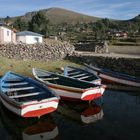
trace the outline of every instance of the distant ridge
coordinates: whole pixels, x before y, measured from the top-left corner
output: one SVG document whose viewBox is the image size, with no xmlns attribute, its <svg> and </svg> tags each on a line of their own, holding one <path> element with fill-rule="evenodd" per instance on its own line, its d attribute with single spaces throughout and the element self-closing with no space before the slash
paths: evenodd
<svg viewBox="0 0 140 140">
<path fill-rule="evenodd" d="M 25 15 L 13 17 L 10 18 L 11 23 L 13 22 L 19 17 L 25 20 L 26 21 L 30 21 L 33 16 L 39 11 L 41 11 L 45 12 L 45 13 L 49 20 L 51 24 L 57 24 L 66 23 L 70 24 L 83 23 L 95 22 L 99 20 L 104 19 L 102 18 L 91 16 L 86 15 L 79 13 L 73 11 L 60 8 L 54 7 L 52 8 L 44 9 L 36 11 L 31 12 L 27 12 Z M 110 19 L 110 21 L 115 22 L 130 22 L 137 21 L 139 24 L 140 20 L 140 15 L 137 16 L 131 19 L 126 20 Z M 4 18 L 0 18 L 1 20 Z"/>
<path fill-rule="evenodd" d="M 51 8 L 47 9 L 39 10 L 44 12 L 45 12 L 45 13 L 48 18 L 50 22 L 50 23 L 55 24 L 67 23 L 74 24 L 78 22 L 80 23 L 84 23 L 95 22 L 101 18 L 86 15 L 75 12 L 68 10 L 60 8 Z M 34 12 L 29 12 L 22 16 L 20 17 L 23 19 L 27 21 L 29 21 L 36 12 L 39 12 L 37 11 L 32 11 Z M 16 19 L 16 17 L 13 18 Z"/>
</svg>

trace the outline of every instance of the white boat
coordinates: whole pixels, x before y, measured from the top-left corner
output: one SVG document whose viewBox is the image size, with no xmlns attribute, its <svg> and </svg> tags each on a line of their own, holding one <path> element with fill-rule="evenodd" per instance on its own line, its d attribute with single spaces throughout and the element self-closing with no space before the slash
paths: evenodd
<svg viewBox="0 0 140 140">
<path fill-rule="evenodd" d="M 105 88 L 105 86 L 103 85 L 96 85 L 92 83 L 82 82 L 84 81 L 79 81 L 79 80 L 68 77 L 58 74 L 42 70 L 41 70 L 34 68 L 33 70 L 33 74 L 36 79 L 42 82 L 47 85 L 50 89 L 54 90 L 56 94 L 58 94 L 61 98 L 69 100 L 75 100 L 88 101 L 96 99 L 102 96 L 104 92 Z"/>
<path fill-rule="evenodd" d="M 32 79 L 16 74 L 12 72 L 8 72 L 1 78 L 0 83 L 0 98 L 4 106 L 11 111 L 16 114 L 23 117 L 39 117 L 45 114 L 52 112 L 56 110 L 59 102 L 59 96 L 54 93 L 55 92 L 50 91 L 47 87 Z"/>
</svg>

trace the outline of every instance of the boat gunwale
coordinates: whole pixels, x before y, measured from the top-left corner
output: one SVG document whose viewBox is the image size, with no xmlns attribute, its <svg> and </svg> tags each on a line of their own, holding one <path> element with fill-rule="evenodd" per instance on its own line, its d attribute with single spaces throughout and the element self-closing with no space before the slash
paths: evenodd
<svg viewBox="0 0 140 140">
<path fill-rule="evenodd" d="M 85 88 L 78 88 L 67 86 L 65 86 L 58 84 L 51 83 L 47 81 L 42 80 L 42 79 L 37 76 L 36 71 L 41 71 L 47 73 L 48 72 L 48 73 L 60 76 L 60 77 L 69 78 L 73 80 L 79 81 L 79 80 L 68 77 L 62 76 L 64 75 L 55 74 L 51 72 L 49 72 L 47 71 L 34 68 L 33 67 L 32 73 L 33 71 L 33 75 L 36 76 L 34 77 L 48 86 L 50 86 L 62 89 L 67 90 L 74 91 L 75 92 L 84 93 L 85 90 L 93 90 L 97 88 L 99 88 L 104 85 L 99 85 L 101 86 L 97 85 L 94 85 L 96 84 L 85 82 L 88 84 L 93 84 L 94 86 L 95 87 Z M 80 82 L 84 82 L 85 83 L 84 81 L 80 81 Z"/>
<path fill-rule="evenodd" d="M 37 91 L 40 92 L 46 92 L 46 98 L 40 99 L 39 101 L 37 100 L 31 100 L 31 99 L 24 102 L 25 101 L 18 101 L 13 98 L 9 98 L 11 97 L 9 96 L 1 89 L 0 90 L 0 96 L 4 96 L 3 98 L 9 99 L 7 100 L 15 105 L 20 107 L 24 105 L 30 105 L 32 103 L 39 103 L 49 101 L 56 99 L 55 98 L 59 100 L 61 98 L 51 90 L 46 87 L 46 86 L 35 80 L 27 77 L 25 76 L 19 75 L 10 71 L 6 73 L 0 80 L 0 82 L 4 82 L 5 77 L 9 74 L 15 75 L 23 79 L 20 80 L 24 80 L 28 83 L 31 82 L 35 89 L 36 87 L 41 88 L 41 91 Z M 49 98 L 48 96 L 47 98 L 47 92 L 49 92 L 48 94 L 52 94 Z M 0 87 L 1 88 L 2 88 L 2 84 Z M 25 95 L 28 94 L 27 92 Z"/>
<path fill-rule="evenodd" d="M 140 79 L 136 77 L 130 75 L 124 74 L 117 72 L 112 71 L 110 70 L 106 70 L 102 68 L 97 68 L 93 66 L 89 65 L 86 64 L 85 66 L 89 69 L 93 71 L 99 72 L 98 76 L 100 74 L 104 74 L 112 77 L 125 80 L 134 82 L 139 83 L 140 83 Z"/>
</svg>

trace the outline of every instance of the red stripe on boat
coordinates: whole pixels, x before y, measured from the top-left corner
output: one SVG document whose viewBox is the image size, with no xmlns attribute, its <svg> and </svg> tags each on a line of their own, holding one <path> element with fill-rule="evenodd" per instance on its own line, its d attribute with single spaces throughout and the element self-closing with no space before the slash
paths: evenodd
<svg viewBox="0 0 140 140">
<path fill-rule="evenodd" d="M 96 99 L 102 96 L 102 94 L 100 93 L 95 93 L 97 94 L 93 94 L 87 95 L 80 99 L 83 100 L 88 101 Z"/>
<path fill-rule="evenodd" d="M 55 109 L 56 111 L 56 108 L 50 107 L 48 108 L 40 109 L 38 110 L 30 111 L 22 115 L 24 117 L 39 117 L 46 114 L 53 112 Z"/>
</svg>

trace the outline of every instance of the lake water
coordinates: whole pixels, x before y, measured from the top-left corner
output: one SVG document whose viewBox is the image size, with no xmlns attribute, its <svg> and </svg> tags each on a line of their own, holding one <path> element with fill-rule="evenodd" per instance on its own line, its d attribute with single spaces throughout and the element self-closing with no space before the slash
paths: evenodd
<svg viewBox="0 0 140 140">
<path fill-rule="evenodd" d="M 126 140 L 124 139 L 131 140 L 140 140 L 140 96 L 134 93 L 130 94 L 130 93 L 114 91 L 105 91 L 103 98 L 103 104 L 102 106 L 100 100 L 96 101 L 96 104 L 92 102 L 90 105 L 87 103 L 80 103 L 61 101 L 61 102 L 58 108 L 55 112 L 48 115 L 43 115 L 40 119 L 34 118 L 29 119 L 20 118 L 10 112 L 1 105 L 0 108 L 0 136 L 2 140 L 16 140 L 20 139 L 31 140 L 40 140 L 38 139 L 45 140 L 49 139 L 54 140 L 97 140 L 95 139 L 102 140 Z"/>
</svg>

